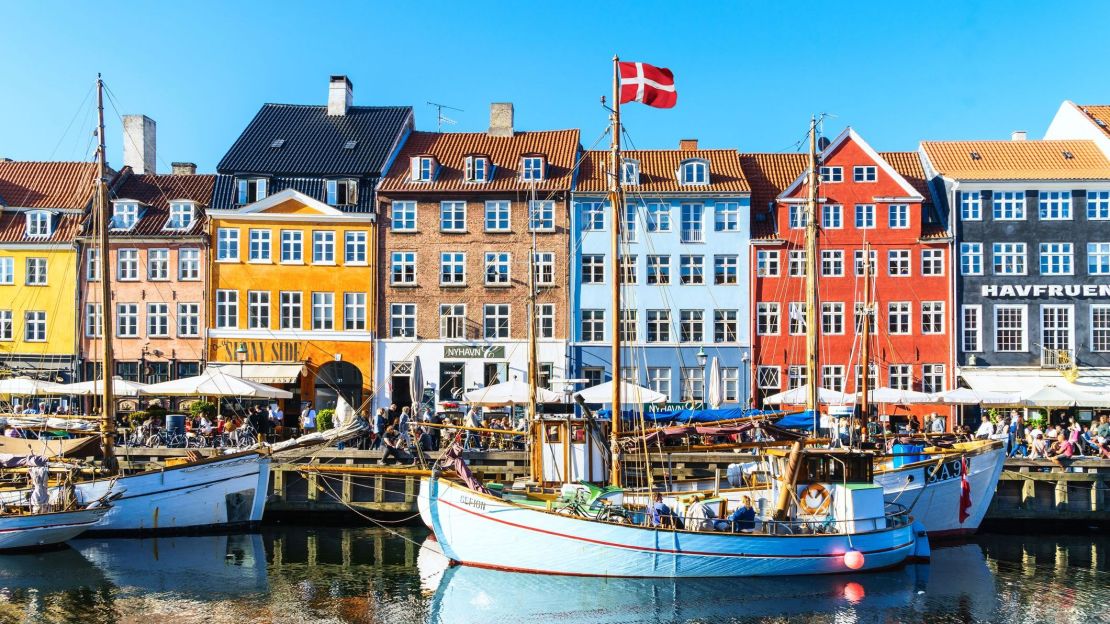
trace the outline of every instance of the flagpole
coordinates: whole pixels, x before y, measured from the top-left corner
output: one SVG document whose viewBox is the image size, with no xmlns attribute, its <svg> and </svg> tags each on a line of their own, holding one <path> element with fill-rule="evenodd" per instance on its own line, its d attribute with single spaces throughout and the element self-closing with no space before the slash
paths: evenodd
<svg viewBox="0 0 1110 624">
<path fill-rule="evenodd" d="M 613 98 L 611 139 L 610 196 L 612 221 L 611 236 L 612 302 L 613 315 L 612 320 L 611 358 L 612 364 L 612 398 L 610 445 L 610 485 L 621 486 L 621 473 L 619 439 L 621 419 L 621 401 L 620 382 L 621 360 L 620 327 L 621 304 L 620 297 L 621 276 L 620 247 L 620 232 L 623 221 L 623 202 L 621 198 L 621 168 L 620 155 L 621 145 L 619 56 L 613 55 Z"/>
</svg>

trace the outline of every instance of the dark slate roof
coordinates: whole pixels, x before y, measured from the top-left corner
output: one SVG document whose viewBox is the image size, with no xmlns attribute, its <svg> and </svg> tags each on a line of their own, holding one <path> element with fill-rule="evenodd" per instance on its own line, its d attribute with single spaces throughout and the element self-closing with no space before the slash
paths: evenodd
<svg viewBox="0 0 1110 624">
<path fill-rule="evenodd" d="M 355 175 L 376 177 L 381 174 L 402 133 L 411 125 L 412 109 L 406 106 L 388 107 L 351 107 L 345 116 L 328 116 L 326 106 L 265 104 L 216 167 L 219 173 L 248 173 L 299 176 Z M 344 149 L 345 142 L 358 141 L 354 149 Z M 284 140 L 281 147 L 270 147 L 278 139 Z"/>
<path fill-rule="evenodd" d="M 322 202 L 326 201 L 326 187 L 324 178 L 307 178 L 280 176 L 275 176 L 268 179 L 268 195 L 272 195 L 284 190 L 291 188 Z M 232 210 L 240 207 L 235 204 L 236 194 L 235 176 L 218 173 L 213 190 L 211 208 L 221 210 Z M 364 180 L 360 182 L 357 205 L 335 206 L 341 211 L 351 213 L 374 213 L 374 188 L 372 183 Z"/>
</svg>

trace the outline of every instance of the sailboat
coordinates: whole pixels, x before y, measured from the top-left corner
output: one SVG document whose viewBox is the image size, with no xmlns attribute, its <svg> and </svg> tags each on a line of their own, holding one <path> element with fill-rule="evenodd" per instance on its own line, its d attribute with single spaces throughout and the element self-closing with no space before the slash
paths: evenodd
<svg viewBox="0 0 1110 624">
<path fill-rule="evenodd" d="M 421 503 L 444 554 L 453 561 L 470 566 L 563 575 L 678 578 L 823 574 L 884 568 L 902 564 L 912 556 L 928 556 L 928 541 L 924 531 L 903 509 L 891 508 L 883 501 L 882 489 L 872 484 L 871 456 L 844 450 L 806 450 L 799 441 L 772 463 L 776 471 L 774 515 L 759 516 L 750 529 L 720 520 L 727 510 L 720 501 L 699 500 L 699 518 L 687 526 L 656 508 L 622 506 L 616 497 L 599 496 L 575 499 L 575 505 L 558 508 L 493 495 L 470 473 L 457 443 L 440 460 L 449 463 L 460 479 L 446 479 L 438 468 L 422 480 Z M 620 214 L 624 204 L 620 178 L 621 142 L 619 59 L 614 58 L 614 80 L 610 182 L 613 219 L 612 251 L 613 275 L 619 275 Z M 621 483 L 620 430 L 621 383 L 612 384 L 613 415 L 609 428 L 610 440 L 609 483 L 618 489 Z M 613 279 L 613 375 L 620 371 L 620 282 Z M 836 503 L 811 514 L 805 503 L 811 491 L 826 492 Z M 816 198 L 811 189 L 808 209 L 815 212 Z M 811 142 L 811 161 L 815 156 L 815 145 Z"/>
<path fill-rule="evenodd" d="M 22 490 L 23 497 L 13 503 L 6 503 L 0 507 L 0 551 L 45 547 L 56 545 L 73 538 L 86 531 L 103 518 L 110 509 L 108 502 L 111 494 L 88 504 L 75 504 L 71 501 L 59 504 L 51 504 L 47 484 L 50 470 L 44 457 L 38 456 L 5 456 L 0 459 L 0 468 L 26 469 L 30 490 Z"/>
</svg>

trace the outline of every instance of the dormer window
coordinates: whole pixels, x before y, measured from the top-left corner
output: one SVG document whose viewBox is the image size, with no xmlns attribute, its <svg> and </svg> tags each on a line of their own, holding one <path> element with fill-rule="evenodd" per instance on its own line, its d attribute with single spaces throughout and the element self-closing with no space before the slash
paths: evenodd
<svg viewBox="0 0 1110 624">
<path fill-rule="evenodd" d="M 437 167 L 437 163 L 435 158 L 431 156 L 418 156 L 411 159 L 411 180 L 418 182 L 431 182 L 434 178 Z"/>
<path fill-rule="evenodd" d="M 358 180 L 354 179 L 329 179 L 326 184 L 326 203 L 333 206 L 352 205 L 357 203 Z"/>
<path fill-rule="evenodd" d="M 465 161 L 465 179 L 469 182 L 486 182 L 489 178 L 489 159 L 483 156 L 468 156 Z"/>
<path fill-rule="evenodd" d="M 127 201 L 113 203 L 113 210 L 111 227 L 115 230 L 129 230 L 133 228 L 137 222 L 139 210 L 139 206 L 137 202 Z"/>
<path fill-rule="evenodd" d="M 262 200 L 267 196 L 268 180 L 265 178 L 241 178 L 237 180 L 237 199 L 236 203 L 239 205 L 247 205 Z"/>
<path fill-rule="evenodd" d="M 709 184 L 709 167 L 708 162 L 701 160 L 689 160 L 684 162 L 680 165 L 679 172 L 679 183 L 683 185 L 704 185 Z"/>
<path fill-rule="evenodd" d="M 625 159 L 622 163 L 621 183 L 625 185 L 639 185 L 640 169 L 640 164 L 638 160 L 630 159 Z"/>
<path fill-rule="evenodd" d="M 48 237 L 52 234 L 50 213 L 45 211 L 31 211 L 26 213 L 26 233 L 28 237 Z"/>
<path fill-rule="evenodd" d="M 535 155 L 530 156 L 526 156 L 522 158 L 521 173 L 521 179 L 525 181 L 542 181 L 544 178 L 545 160 L 543 156 Z"/>
<path fill-rule="evenodd" d="M 195 215 L 194 203 L 190 201 L 170 201 L 169 218 L 164 229 L 171 230 L 187 230 L 191 228 L 194 222 L 194 213 Z"/>
</svg>

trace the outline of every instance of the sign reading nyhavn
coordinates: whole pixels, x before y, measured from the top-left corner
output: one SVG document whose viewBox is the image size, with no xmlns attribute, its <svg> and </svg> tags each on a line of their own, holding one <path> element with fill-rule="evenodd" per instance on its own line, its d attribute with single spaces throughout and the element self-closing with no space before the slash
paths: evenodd
<svg viewBox="0 0 1110 624">
<path fill-rule="evenodd" d="M 505 346 L 462 346 L 444 345 L 444 358 L 455 359 L 503 359 L 505 356 Z"/>
</svg>

